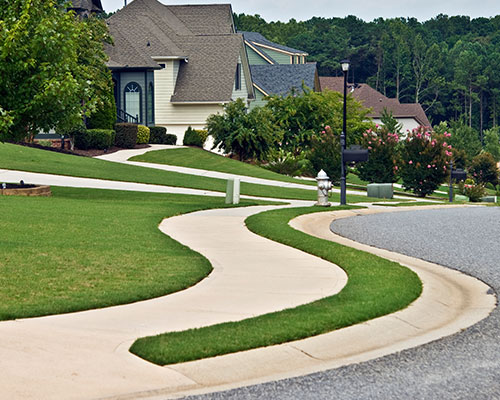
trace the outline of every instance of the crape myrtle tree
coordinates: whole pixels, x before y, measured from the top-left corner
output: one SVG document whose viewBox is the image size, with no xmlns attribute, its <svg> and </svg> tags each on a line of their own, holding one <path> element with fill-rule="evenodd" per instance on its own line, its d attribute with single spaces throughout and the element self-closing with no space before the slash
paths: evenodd
<svg viewBox="0 0 500 400">
<path fill-rule="evenodd" d="M 452 147 L 449 143 L 451 134 L 447 133 L 439 134 L 422 127 L 420 127 L 408 133 L 407 137 L 402 141 L 401 152 L 401 163 L 400 174 L 405 190 L 410 190 L 418 196 L 423 197 L 430 194 L 440 186 L 449 174 L 449 164 L 453 156 Z"/>
<path fill-rule="evenodd" d="M 0 111 L 0 139 L 17 142 L 32 138 L 40 130 L 48 131 L 53 128 L 59 131 L 68 131 L 82 121 L 83 116 L 91 113 L 101 103 L 105 100 L 111 90 L 111 76 L 105 65 L 106 57 L 103 46 L 104 41 L 110 41 L 105 23 L 92 18 L 80 21 L 73 12 L 66 12 L 69 3 L 59 0 L 0 0 Z"/>
</svg>

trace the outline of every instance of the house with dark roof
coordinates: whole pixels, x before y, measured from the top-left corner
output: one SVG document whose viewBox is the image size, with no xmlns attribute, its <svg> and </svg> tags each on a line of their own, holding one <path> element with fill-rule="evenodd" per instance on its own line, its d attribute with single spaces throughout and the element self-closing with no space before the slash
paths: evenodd
<svg viewBox="0 0 500 400">
<path fill-rule="evenodd" d="M 71 7 L 68 8 L 68 10 L 73 10 L 78 15 L 83 18 L 84 17 L 89 17 L 92 15 L 102 13 L 103 11 L 101 0 L 71 0 Z"/>
<path fill-rule="evenodd" d="M 374 123 L 380 123 L 382 114 L 385 109 L 392 113 L 393 117 L 402 125 L 402 131 L 405 132 L 421 126 L 431 126 L 431 125 L 421 105 L 417 103 L 401 103 L 396 99 L 387 97 L 374 89 L 367 84 L 356 84 L 348 83 L 348 93 L 350 93 L 367 108 L 371 110 L 367 116 L 373 119 Z M 344 77 L 319 77 L 322 91 L 326 89 L 343 93 Z"/>
<path fill-rule="evenodd" d="M 188 126 L 198 129 L 204 128 L 208 116 L 222 111 L 222 105 L 241 97 L 247 104 L 254 99 L 254 91 L 243 36 L 235 31 L 231 6 L 227 4 L 195 5 L 165 5 L 156 0 L 134 0 L 107 20 L 110 33 L 114 40 L 114 45 L 105 45 L 109 59 L 108 65 L 113 75 L 115 100 L 122 120 L 131 121 L 147 125 L 166 126 L 169 133 L 174 133 L 181 139 Z"/>
<path fill-rule="evenodd" d="M 287 95 L 295 90 L 300 91 L 304 85 L 313 90 L 320 91 L 320 86 L 317 72 L 316 63 L 306 63 L 306 57 L 309 55 L 304 51 L 295 49 L 269 41 L 264 36 L 259 33 L 253 32 L 242 32 L 245 43 L 246 50 L 250 65 L 252 79 L 255 92 L 255 101 L 251 102 L 251 107 L 262 106 L 265 104 L 265 97 L 273 94 L 280 95 Z"/>
</svg>

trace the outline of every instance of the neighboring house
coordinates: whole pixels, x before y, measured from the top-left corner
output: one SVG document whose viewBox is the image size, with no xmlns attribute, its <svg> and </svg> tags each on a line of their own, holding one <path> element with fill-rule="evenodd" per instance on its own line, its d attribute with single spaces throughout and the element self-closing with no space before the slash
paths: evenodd
<svg viewBox="0 0 500 400">
<path fill-rule="evenodd" d="M 372 88 L 367 84 L 348 84 L 348 93 L 352 93 L 353 97 L 362 103 L 366 108 L 370 108 L 371 112 L 367 115 L 376 123 L 380 123 L 382 114 L 385 108 L 391 112 L 393 116 L 402 126 L 402 132 L 416 128 L 420 125 L 430 127 L 431 125 L 421 105 L 417 103 L 400 103 L 397 99 L 389 98 Z M 322 90 L 327 89 L 343 93 L 344 77 L 319 77 Z"/>
<path fill-rule="evenodd" d="M 74 10 L 76 14 L 83 18 L 84 17 L 89 17 L 94 14 L 102 13 L 103 11 L 101 0 L 71 0 L 72 6 L 67 9 Z"/>
<path fill-rule="evenodd" d="M 306 63 L 307 53 L 303 51 L 284 46 L 270 41 L 260 34 L 253 32 L 241 32 L 244 38 L 251 71 L 252 79 L 255 92 L 255 100 L 251 103 L 250 107 L 261 106 L 265 104 L 265 97 L 272 94 L 283 95 L 290 94 L 293 90 L 302 91 L 302 84 L 316 91 L 320 91 L 320 86 L 317 72 L 316 63 Z"/>
<path fill-rule="evenodd" d="M 188 126 L 198 129 L 204 129 L 208 115 L 223 111 L 222 105 L 241 97 L 248 104 L 254 97 L 251 75 L 242 35 L 235 32 L 231 6 L 227 4 L 197 5 L 165 5 L 155 0 L 135 0 L 106 20 L 115 45 L 107 45 L 106 50 L 110 58 L 108 64 L 113 76 L 116 103 L 121 119 L 146 125 L 166 126 L 168 132 L 176 134 L 181 141 L 184 133 Z"/>
</svg>

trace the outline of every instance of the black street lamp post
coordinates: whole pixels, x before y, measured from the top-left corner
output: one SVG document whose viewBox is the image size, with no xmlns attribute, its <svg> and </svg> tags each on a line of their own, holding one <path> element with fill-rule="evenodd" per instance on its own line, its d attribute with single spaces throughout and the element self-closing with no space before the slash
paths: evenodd
<svg viewBox="0 0 500 400">
<path fill-rule="evenodd" d="M 344 153 L 346 149 L 346 111 L 347 81 L 347 77 L 350 65 L 350 61 L 346 59 L 341 61 L 341 65 L 344 76 L 343 106 L 343 127 L 342 132 L 340 137 L 341 153 L 341 182 L 340 205 L 346 205 L 346 166 L 344 157 Z"/>
</svg>

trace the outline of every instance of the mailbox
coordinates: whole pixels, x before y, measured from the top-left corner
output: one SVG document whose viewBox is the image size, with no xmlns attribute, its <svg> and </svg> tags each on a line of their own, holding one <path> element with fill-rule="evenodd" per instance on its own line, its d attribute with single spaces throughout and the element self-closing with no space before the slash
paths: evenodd
<svg viewBox="0 0 500 400">
<path fill-rule="evenodd" d="M 452 169 L 451 172 L 451 179 L 452 179 L 458 182 L 461 181 L 463 181 L 467 179 L 467 172 L 462 169 Z"/>
<path fill-rule="evenodd" d="M 348 163 L 359 162 L 364 162 L 368 161 L 369 153 L 370 152 L 366 149 L 361 148 L 361 146 L 352 146 L 348 149 L 343 150 L 344 158 L 344 162 Z"/>
</svg>

